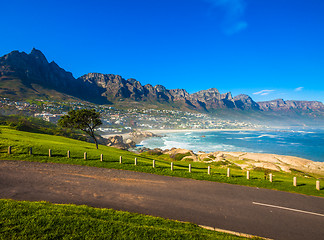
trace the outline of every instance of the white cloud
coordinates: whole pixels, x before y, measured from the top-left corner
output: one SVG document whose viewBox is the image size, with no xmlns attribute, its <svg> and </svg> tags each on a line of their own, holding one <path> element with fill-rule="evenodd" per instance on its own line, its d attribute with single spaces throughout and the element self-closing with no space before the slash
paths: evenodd
<svg viewBox="0 0 324 240">
<path fill-rule="evenodd" d="M 261 90 L 261 91 L 253 93 L 255 95 L 261 95 L 262 96 L 267 95 L 275 91 L 276 90 Z"/>
<path fill-rule="evenodd" d="M 305 88 L 303 87 L 299 87 L 294 90 L 295 91 L 299 92 L 297 91 L 301 91 Z"/>
<path fill-rule="evenodd" d="M 245 12 L 245 0 L 204 0 L 210 3 L 215 7 L 224 9 L 225 13 L 224 26 L 225 30 L 224 28 L 225 33 L 231 35 L 239 32 L 247 28 L 248 25 L 246 21 L 242 20 L 242 18 Z"/>
</svg>

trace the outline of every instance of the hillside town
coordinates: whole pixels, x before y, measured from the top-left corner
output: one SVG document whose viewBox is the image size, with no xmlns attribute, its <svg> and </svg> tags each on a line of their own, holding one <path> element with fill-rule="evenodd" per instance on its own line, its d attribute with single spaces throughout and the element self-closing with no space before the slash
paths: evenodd
<svg viewBox="0 0 324 240">
<path fill-rule="evenodd" d="M 263 128 L 265 126 L 233 120 L 229 120 L 219 119 L 208 114 L 188 112 L 178 110 L 148 109 L 138 109 L 134 108 L 128 109 L 118 109 L 109 105 L 99 105 L 83 102 L 59 102 L 39 99 L 27 102 L 19 101 L 13 101 L 7 98 L 0 98 L 0 104 L 1 114 L 19 114 L 41 118 L 46 121 L 54 123 L 57 123 L 60 117 L 66 114 L 69 110 L 85 109 L 94 109 L 101 114 L 103 124 L 101 126 L 98 130 L 105 134 L 112 133 L 129 132 L 135 129 L 142 129 L 146 130 L 159 129 L 243 129 Z"/>
</svg>

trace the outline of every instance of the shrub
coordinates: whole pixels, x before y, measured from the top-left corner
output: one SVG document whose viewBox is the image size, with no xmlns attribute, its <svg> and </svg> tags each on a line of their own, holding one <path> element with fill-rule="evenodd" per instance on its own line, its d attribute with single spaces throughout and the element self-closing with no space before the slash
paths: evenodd
<svg viewBox="0 0 324 240">
<path fill-rule="evenodd" d="M 163 154 L 161 151 L 157 150 L 153 149 L 155 150 L 148 150 L 147 153 L 149 155 L 155 156 L 153 155 L 158 156 L 159 156 Z"/>
<path fill-rule="evenodd" d="M 177 161 L 179 161 L 183 159 L 183 158 L 187 156 L 191 156 L 191 155 L 189 152 L 184 154 L 179 153 L 175 154 L 171 154 L 170 157 L 171 158 Z"/>
</svg>

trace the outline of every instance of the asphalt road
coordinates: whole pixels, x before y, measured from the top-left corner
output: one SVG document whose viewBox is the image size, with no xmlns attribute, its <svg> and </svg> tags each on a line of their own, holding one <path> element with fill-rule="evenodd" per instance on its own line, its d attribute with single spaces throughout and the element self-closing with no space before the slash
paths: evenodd
<svg viewBox="0 0 324 240">
<path fill-rule="evenodd" d="M 204 181 L 161 176 L 150 174 L 118 170 L 48 163 L 39 163 L 16 161 L 0 161 L 0 198 L 7 198 L 19 200 L 39 201 L 43 200 L 55 203 L 65 203 L 84 204 L 95 207 L 110 208 L 145 214 L 183 221 L 244 233 L 275 239 L 291 240 L 306 239 L 324 239 L 324 198 L 314 197 L 277 191 Z"/>
</svg>

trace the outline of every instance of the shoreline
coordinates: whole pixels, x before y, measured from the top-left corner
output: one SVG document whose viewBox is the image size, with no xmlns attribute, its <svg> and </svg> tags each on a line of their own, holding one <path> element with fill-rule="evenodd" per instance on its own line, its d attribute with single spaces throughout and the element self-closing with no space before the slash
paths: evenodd
<svg viewBox="0 0 324 240">
<path fill-rule="evenodd" d="M 213 162 L 216 158 L 220 162 L 222 158 L 219 156 L 229 156 L 228 161 L 232 161 L 232 157 L 240 161 L 245 160 L 245 164 L 240 164 L 235 161 L 233 163 L 240 166 L 243 169 L 254 167 L 259 167 L 276 171 L 281 171 L 290 172 L 290 168 L 294 168 L 304 172 L 319 174 L 324 177 L 324 162 L 315 161 L 310 159 L 296 156 L 276 154 L 275 152 L 270 153 L 256 152 L 225 151 L 195 152 L 190 149 L 175 147 L 174 151 L 184 151 L 191 152 L 191 154 L 194 159 L 203 158 L 209 158 L 212 154 L 215 157 L 210 159 L 206 162 Z M 204 132 L 214 132 L 229 131 L 233 132 L 246 131 L 259 131 L 262 129 L 158 129 L 154 130 L 140 130 L 137 132 L 149 132 L 158 135 L 154 137 L 163 137 L 163 134 L 173 133 Z M 102 137 L 107 138 L 119 135 L 123 137 L 124 140 L 130 139 L 136 143 L 136 145 L 141 145 L 144 140 L 151 138 L 146 136 L 134 137 L 131 131 L 128 133 L 123 133 L 119 134 L 113 133 L 101 135 Z M 172 148 L 167 150 L 172 151 Z"/>
<path fill-rule="evenodd" d="M 136 131 L 145 132 L 150 132 L 157 135 L 162 134 L 172 133 L 191 132 L 206 132 L 225 131 L 259 131 L 262 129 L 245 129 L 239 128 L 241 129 L 156 129 L 150 130 L 152 129 L 146 129 L 138 130 Z M 152 137 L 144 137 L 136 138 L 130 134 L 133 132 L 128 132 L 130 133 L 116 133 L 100 134 L 101 137 L 107 139 L 111 137 L 118 136 L 122 136 L 124 140 L 126 140 L 130 139 L 136 143 L 136 144 L 140 144 L 145 140 L 150 138 Z"/>
<path fill-rule="evenodd" d="M 145 130 L 143 131 L 148 131 L 153 133 L 156 134 L 170 133 L 187 132 L 209 132 L 226 131 L 234 131 L 232 132 L 239 131 L 259 131 L 262 129 L 245 129 L 239 128 L 241 129 L 159 129 L 149 130 Z"/>
</svg>

